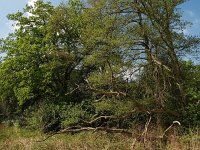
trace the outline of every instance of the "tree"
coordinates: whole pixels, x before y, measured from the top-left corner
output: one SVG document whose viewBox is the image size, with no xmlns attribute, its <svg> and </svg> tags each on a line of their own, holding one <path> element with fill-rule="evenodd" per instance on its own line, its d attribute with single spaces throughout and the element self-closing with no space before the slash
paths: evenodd
<svg viewBox="0 0 200 150">
<path fill-rule="evenodd" d="M 181 16 L 176 7 L 185 1 L 180 0 L 176 1 L 161 1 L 157 0 L 139 1 L 113 1 L 103 0 L 101 1 L 92 1 L 90 4 L 91 8 L 87 11 L 89 21 L 86 29 L 88 34 L 87 38 L 88 44 L 93 48 L 95 48 L 87 59 L 91 60 L 100 68 L 88 78 L 89 83 L 93 85 L 93 90 L 97 92 L 101 92 L 103 96 L 107 93 L 105 89 L 113 92 L 113 83 L 119 83 L 120 79 L 124 85 L 126 84 L 123 72 L 127 72 L 140 75 L 133 82 L 138 86 L 131 87 L 131 82 L 129 82 L 126 91 L 135 90 L 136 95 L 125 93 L 125 99 L 132 99 L 139 111 L 146 111 L 158 114 L 158 122 L 161 121 L 161 117 L 165 114 L 178 118 L 184 114 L 185 108 L 187 105 L 187 93 L 184 89 L 184 82 L 182 69 L 179 63 L 181 59 L 180 55 L 190 54 L 191 50 L 198 46 L 199 42 L 199 38 L 185 36 L 182 31 L 186 27 L 187 23 L 181 20 Z M 96 90 L 100 88 L 104 90 Z"/>
<path fill-rule="evenodd" d="M 81 13 L 81 4 L 71 1 L 69 5 L 65 6 L 64 4 L 56 8 L 55 8 L 49 3 L 45 3 L 42 1 L 37 1 L 34 6 L 26 6 L 23 12 L 18 12 L 14 14 L 7 15 L 9 19 L 17 22 L 18 29 L 1 42 L 1 51 L 7 54 L 5 56 L 1 64 L 1 89 L 0 87 L 1 95 L 1 100 L 9 103 L 7 107 L 11 107 L 10 104 L 13 103 L 12 107 L 18 109 L 11 112 L 19 111 L 22 112 L 28 108 L 39 104 L 49 102 L 50 103 L 73 102 L 73 98 L 69 93 L 72 89 L 76 87 L 75 83 L 81 80 L 79 76 L 80 73 L 81 75 L 80 62 L 83 56 L 81 53 L 80 42 L 79 42 L 81 19 L 79 18 Z M 80 100 L 74 99 L 75 102 Z M 71 76 L 73 73 L 73 80 Z"/>
<path fill-rule="evenodd" d="M 53 12 L 53 7 L 49 4 L 45 4 L 41 1 L 38 1 L 35 5 L 35 7 L 29 6 L 26 7 L 23 12 L 19 12 L 15 14 L 8 15 L 8 18 L 11 20 L 17 21 L 17 25 L 19 29 L 16 30 L 15 33 L 11 34 L 2 42 L 2 46 L 1 48 L 2 52 L 6 53 L 6 57 L 5 57 L 1 66 L 1 94 L 2 92 L 1 99 L 3 100 L 10 101 L 10 103 L 15 103 L 15 105 L 23 108 L 33 104 L 42 96 L 40 91 L 45 87 L 42 85 L 43 75 L 44 73 L 41 68 L 41 64 L 44 64 L 44 60 L 42 56 L 43 56 L 46 49 L 45 46 L 47 45 L 45 40 L 46 26 L 47 20 Z M 31 13 L 31 16 L 27 16 L 27 12 Z M 26 105 L 27 102 L 30 105 Z M 15 107 L 16 110 L 19 107 Z"/>
</svg>

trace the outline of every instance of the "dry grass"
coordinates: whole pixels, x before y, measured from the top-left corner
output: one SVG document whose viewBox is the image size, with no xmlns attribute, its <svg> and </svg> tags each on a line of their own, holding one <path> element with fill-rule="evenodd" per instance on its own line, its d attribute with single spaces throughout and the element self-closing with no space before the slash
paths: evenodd
<svg viewBox="0 0 200 150">
<path fill-rule="evenodd" d="M 102 132 L 95 133 L 89 132 L 84 132 L 77 134 L 73 135 L 67 134 L 57 135 L 53 136 L 45 141 L 41 142 L 36 142 L 43 139 L 47 136 L 39 132 L 27 130 L 25 129 L 21 129 L 14 127 L 11 128 L 3 126 L 5 127 L 0 127 L 0 149 L 4 150 L 200 150 L 200 137 L 197 131 L 191 132 L 186 135 L 178 136 L 176 132 L 170 134 L 165 144 L 161 139 L 155 139 L 153 135 L 159 135 L 155 130 L 147 134 L 145 141 L 144 143 L 144 139 L 139 141 L 137 137 L 129 137 L 119 134 L 110 134 Z"/>
</svg>

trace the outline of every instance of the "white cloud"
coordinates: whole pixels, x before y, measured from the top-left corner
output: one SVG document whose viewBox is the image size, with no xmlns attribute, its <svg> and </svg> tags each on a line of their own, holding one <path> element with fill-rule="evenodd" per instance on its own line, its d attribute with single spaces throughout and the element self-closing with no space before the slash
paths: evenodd
<svg viewBox="0 0 200 150">
<path fill-rule="evenodd" d="M 121 75 L 122 75 L 124 80 L 128 80 L 129 82 L 134 80 L 138 79 L 138 77 L 143 70 L 144 68 L 143 67 L 139 67 L 135 66 L 134 68 L 124 68 L 124 70 L 122 69 Z"/>
<path fill-rule="evenodd" d="M 34 5 L 37 0 L 28 0 L 27 4 L 29 5 L 27 6 L 32 6 L 34 9 Z M 29 18 L 31 16 L 34 15 L 28 12 L 26 13 Z"/>
<path fill-rule="evenodd" d="M 199 13 L 197 13 L 193 10 L 186 10 L 185 13 L 185 19 L 193 24 L 187 26 L 187 28 L 182 30 L 182 34 L 183 33 L 186 35 L 194 35 L 199 34 L 196 32 L 199 32 L 200 26 L 200 18 L 198 14 Z"/>
<path fill-rule="evenodd" d="M 190 30 L 189 32 L 188 28 L 185 29 L 184 28 L 182 32 L 186 35 L 189 35 L 190 34 Z"/>
<path fill-rule="evenodd" d="M 29 6 L 33 6 L 34 8 L 34 3 L 38 0 L 28 0 L 28 4 Z"/>
</svg>

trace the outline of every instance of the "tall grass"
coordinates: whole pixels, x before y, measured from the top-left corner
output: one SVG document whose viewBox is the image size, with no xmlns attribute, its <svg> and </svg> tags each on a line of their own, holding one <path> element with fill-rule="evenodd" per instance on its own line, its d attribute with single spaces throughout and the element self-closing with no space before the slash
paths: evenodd
<svg viewBox="0 0 200 150">
<path fill-rule="evenodd" d="M 200 150 L 200 138 L 198 130 L 191 130 L 188 134 L 180 136 L 176 132 L 170 133 L 170 134 L 165 142 L 161 139 L 157 139 L 159 133 L 155 130 L 149 131 L 147 135 L 145 141 L 144 139 L 140 140 L 137 136 L 132 137 L 128 137 L 124 135 L 120 134 L 110 134 L 103 132 L 82 132 L 78 134 L 62 134 L 53 136 L 44 141 L 41 141 L 48 136 L 38 131 L 34 131 L 26 129 L 21 129 L 17 127 L 9 127 L 1 125 L 0 128 L 0 150 L 160 150 Z M 137 132 L 132 135 L 138 134 Z"/>
</svg>

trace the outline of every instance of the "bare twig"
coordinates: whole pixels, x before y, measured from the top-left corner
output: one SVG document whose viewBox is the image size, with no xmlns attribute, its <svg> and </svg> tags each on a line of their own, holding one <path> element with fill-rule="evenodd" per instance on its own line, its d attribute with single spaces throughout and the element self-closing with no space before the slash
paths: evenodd
<svg viewBox="0 0 200 150">
<path fill-rule="evenodd" d="M 77 87 L 64 95 L 70 95 L 71 94 L 80 88 L 80 87 L 77 83 L 76 85 Z"/>
<path fill-rule="evenodd" d="M 105 96 L 104 94 L 102 97 L 94 101 L 94 102 L 98 102 L 102 101 Z"/>
</svg>

